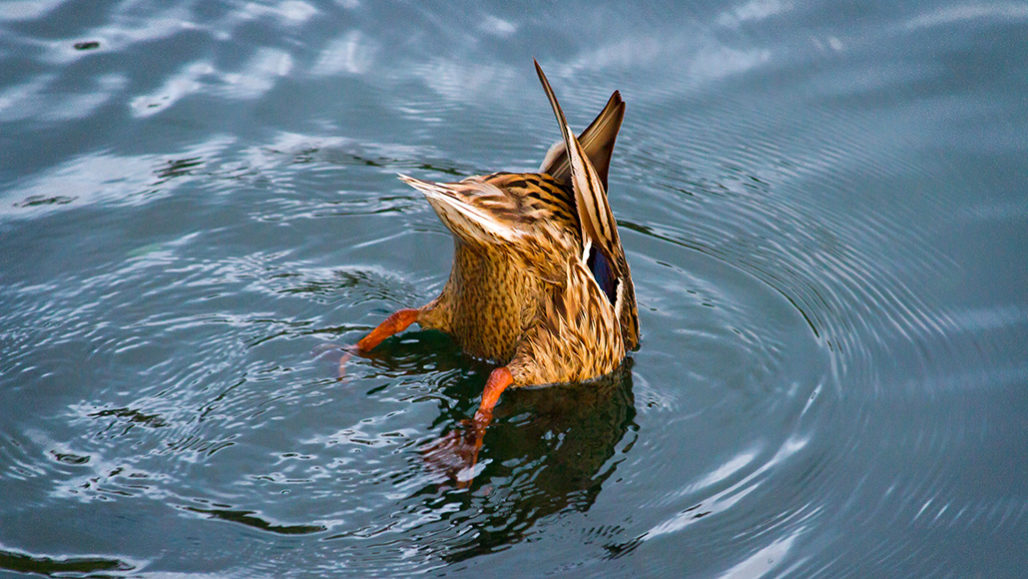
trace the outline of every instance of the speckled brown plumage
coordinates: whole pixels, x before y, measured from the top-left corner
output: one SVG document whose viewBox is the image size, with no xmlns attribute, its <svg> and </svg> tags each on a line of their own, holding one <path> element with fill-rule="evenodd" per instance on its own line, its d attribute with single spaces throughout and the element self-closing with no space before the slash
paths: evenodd
<svg viewBox="0 0 1028 579">
<path fill-rule="evenodd" d="M 432 449 L 432 455 L 457 454 L 461 465 L 473 464 L 497 400 L 506 387 L 585 381 L 614 371 L 638 341 L 638 322 L 633 283 L 615 221 L 606 197 L 606 178 L 614 143 L 624 112 L 624 104 L 616 91 L 596 119 L 578 138 L 572 133 L 543 72 L 535 65 L 561 130 L 562 140 L 549 150 L 538 173 L 495 173 L 451 183 L 435 183 L 401 175 L 401 179 L 422 192 L 456 240 L 451 274 L 440 295 L 421 309 L 398 311 L 357 344 L 359 352 L 372 349 L 384 339 L 414 323 L 451 334 L 466 353 L 502 363 L 489 378 L 468 440 L 454 434 Z"/>
<path fill-rule="evenodd" d="M 408 183 L 424 191 L 445 225 L 455 233 L 455 255 L 450 277 L 440 296 L 419 310 L 418 321 L 422 326 L 450 333 L 467 353 L 508 364 L 516 386 L 581 381 L 614 371 L 624 356 L 625 346 L 613 308 L 594 281 L 591 272 L 580 264 L 584 244 L 574 207 L 573 193 L 547 174 L 499 173 L 448 184 L 431 184 L 407 178 Z M 449 204 L 453 202 L 488 207 L 490 214 L 509 228 L 514 243 L 464 223 Z"/>
</svg>

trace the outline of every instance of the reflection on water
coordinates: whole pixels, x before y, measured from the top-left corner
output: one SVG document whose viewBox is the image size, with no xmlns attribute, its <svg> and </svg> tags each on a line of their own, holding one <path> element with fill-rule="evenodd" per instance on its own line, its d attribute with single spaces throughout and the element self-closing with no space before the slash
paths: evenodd
<svg viewBox="0 0 1028 579">
<path fill-rule="evenodd" d="M 0 570 L 57 575 L 205 573 L 221 575 L 475 573 L 614 575 L 1019 575 L 1028 546 L 1028 454 L 1023 443 L 1028 340 L 1025 115 L 1028 10 L 1019 5 L 934 1 L 913 6 L 808 4 L 763 0 L 659 7 L 555 5 L 524 11 L 496 3 L 406 8 L 358 2 L 253 4 L 71 1 L 7 2 L 0 10 L 0 525 Z M 452 489 L 424 466 L 419 448 L 452 428 L 474 408 L 490 367 L 466 357 L 442 334 L 410 331 L 353 364 L 347 381 L 337 382 L 325 344 L 353 342 L 390 311 L 436 296 L 449 269 L 451 239 L 419 194 L 395 180 L 396 171 L 441 181 L 493 170 L 531 170 L 557 136 L 531 69 L 532 56 L 547 66 L 569 111 L 595 111 L 618 88 L 629 105 L 611 171 L 611 198 L 637 285 L 643 341 L 622 374 L 597 383 L 505 393 L 481 455 L 483 469 L 469 489 Z"/>
<path fill-rule="evenodd" d="M 127 572 L 135 570 L 138 566 L 116 559 L 106 559 L 98 557 L 68 557 L 54 558 L 43 556 L 37 556 L 15 551 L 0 550 L 0 568 L 13 572 L 51 575 L 90 574 L 121 572 Z"/>
<path fill-rule="evenodd" d="M 588 511 L 607 479 L 614 474 L 634 440 L 624 438 L 635 423 L 630 374 L 626 372 L 600 381 L 588 389 L 570 386 L 514 391 L 498 411 L 480 458 L 485 467 L 470 492 L 449 491 L 446 482 L 434 476 L 401 500 L 401 512 L 411 524 L 345 531 L 326 538 L 337 541 L 365 534 L 377 544 L 404 543 L 429 560 L 439 557 L 451 564 L 508 547 L 527 539 L 540 520 L 565 511 Z M 466 415 L 468 408 L 447 410 L 442 417 L 443 427 L 450 428 Z M 399 484 L 412 475 L 395 473 L 389 478 Z M 473 393 L 465 383 L 453 387 Z M 424 469 L 415 463 L 414 470 Z"/>
</svg>

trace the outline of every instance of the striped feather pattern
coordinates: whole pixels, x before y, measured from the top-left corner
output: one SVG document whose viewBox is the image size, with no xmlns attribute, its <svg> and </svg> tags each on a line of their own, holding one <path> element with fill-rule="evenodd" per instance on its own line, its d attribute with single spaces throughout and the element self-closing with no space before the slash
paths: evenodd
<svg viewBox="0 0 1028 579">
<path fill-rule="evenodd" d="M 555 114 L 561 131 L 571 168 L 571 179 L 575 197 L 576 207 L 586 245 L 598 248 L 607 260 L 605 267 L 611 268 L 617 280 L 615 307 L 623 339 L 630 349 L 638 345 L 638 316 L 633 283 L 614 217 L 606 196 L 605 179 L 601 180 L 581 144 L 572 131 L 549 83 L 539 64 L 535 61 L 535 68 Z M 591 257 L 586 253 L 582 257 L 584 262 Z"/>
<path fill-rule="evenodd" d="M 625 106 L 619 92 L 615 90 L 602 111 L 580 135 L 578 139 L 597 173 L 605 189 L 607 185 L 607 176 L 616 138 L 624 116 Z M 562 138 L 551 147 L 540 166 L 539 172 L 551 175 L 554 179 L 570 188 L 572 184 L 571 179 L 571 166 L 567 153 L 567 148 Z"/>
<path fill-rule="evenodd" d="M 602 249 L 608 259 L 613 261 L 620 249 L 620 241 L 615 221 L 606 198 L 605 188 L 578 140 L 568 125 L 565 116 L 545 75 L 536 61 L 536 69 L 558 121 L 565 144 L 572 169 L 571 177 L 579 219 L 584 233 L 588 241 Z"/>
<path fill-rule="evenodd" d="M 638 343 L 637 314 L 632 283 L 617 227 L 606 197 L 606 172 L 625 106 L 616 92 L 579 141 L 573 134 L 542 71 L 535 65 L 562 130 L 562 146 L 551 149 L 540 173 L 494 173 L 451 183 L 436 183 L 401 175 L 400 179 L 422 192 L 455 239 L 454 261 L 450 276 L 439 297 L 417 311 L 420 326 L 450 333 L 469 355 L 501 361 L 509 369 L 515 386 L 586 380 L 615 371 L 626 353 Z"/>
</svg>

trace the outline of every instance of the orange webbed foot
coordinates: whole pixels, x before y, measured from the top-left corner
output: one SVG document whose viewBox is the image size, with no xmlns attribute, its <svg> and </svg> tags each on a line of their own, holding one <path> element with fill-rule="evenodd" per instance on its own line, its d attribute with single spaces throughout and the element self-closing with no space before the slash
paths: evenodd
<svg viewBox="0 0 1028 579">
<path fill-rule="evenodd" d="M 337 370 L 337 381 L 341 381 L 345 379 L 346 373 L 346 366 L 356 350 L 358 349 L 354 346 L 350 346 L 343 349 L 343 352 L 339 360 Z"/>
<path fill-rule="evenodd" d="M 352 356 L 355 350 L 355 346 L 344 346 L 334 343 L 329 342 L 320 344 L 312 350 L 312 356 L 318 360 L 324 360 L 328 358 L 332 358 L 339 357 L 337 365 L 338 371 L 337 379 L 342 380 L 345 376 L 345 368 L 346 364 Z"/>
<path fill-rule="evenodd" d="M 493 417 L 493 410 L 503 391 L 513 383 L 513 378 L 506 366 L 494 369 L 485 386 L 482 399 L 473 419 L 463 421 L 462 427 L 454 430 L 431 444 L 422 447 L 422 454 L 431 469 L 445 473 L 450 478 L 456 481 L 459 488 L 467 488 L 480 470 L 477 463 L 478 455 L 483 443 L 485 432 Z"/>
<path fill-rule="evenodd" d="M 459 488 L 466 488 L 483 467 L 476 462 L 483 442 L 485 426 L 478 426 L 471 420 L 464 420 L 460 426 L 433 442 L 421 447 L 422 456 L 430 470 L 441 473 L 455 482 Z"/>
</svg>

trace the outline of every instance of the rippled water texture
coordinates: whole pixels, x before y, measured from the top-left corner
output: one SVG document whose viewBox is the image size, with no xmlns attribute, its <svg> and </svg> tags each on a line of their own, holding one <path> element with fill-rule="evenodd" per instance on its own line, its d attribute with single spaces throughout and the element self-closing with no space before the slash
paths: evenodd
<svg viewBox="0 0 1028 579">
<path fill-rule="evenodd" d="M 0 570 L 72 575 L 198 573 L 226 576 L 454 574 L 616 576 L 1019 576 L 1028 562 L 1028 7 L 1024 2 L 817 3 L 770 0 L 659 6 L 580 3 L 519 7 L 503 4 L 261 3 L 49 0 L 0 3 Z M 440 181 L 493 170 L 532 170 L 559 134 L 530 64 L 534 56 L 544 65 L 574 126 L 582 128 L 617 88 L 629 106 L 611 172 L 610 196 L 637 286 L 643 342 L 622 373 L 596 383 L 507 392 L 484 442 L 481 472 L 468 490 L 452 489 L 425 467 L 417 448 L 450 430 L 474 410 L 490 365 L 464 357 L 446 335 L 410 331 L 351 364 L 347 381 L 337 383 L 329 344 L 350 344 L 396 308 L 420 305 L 438 293 L 450 267 L 450 236 L 418 193 L 394 179 L 397 171 Z"/>
</svg>

